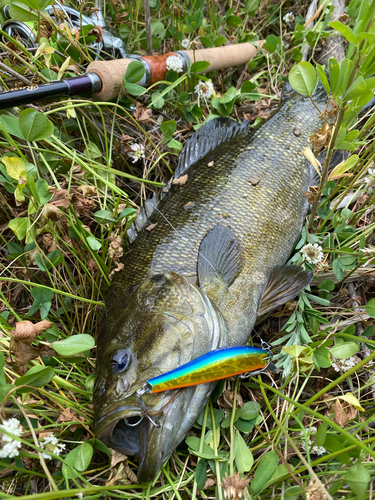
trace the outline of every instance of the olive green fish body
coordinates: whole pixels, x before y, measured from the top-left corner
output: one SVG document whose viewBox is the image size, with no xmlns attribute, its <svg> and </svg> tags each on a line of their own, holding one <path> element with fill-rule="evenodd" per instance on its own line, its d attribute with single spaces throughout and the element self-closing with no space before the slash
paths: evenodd
<svg viewBox="0 0 375 500">
<path fill-rule="evenodd" d="M 278 112 L 267 122 L 252 134 L 248 125 L 231 142 L 218 146 L 189 170 L 187 183 L 174 189 L 171 194 L 150 219 L 150 224 L 157 224 L 151 231 L 143 230 L 138 236 L 124 262 L 124 270 L 116 276 L 107 305 L 110 310 L 116 310 L 131 288 L 148 276 L 172 271 L 189 278 L 193 283 L 197 282 L 197 264 L 199 247 L 205 235 L 217 225 L 228 227 L 238 239 L 242 248 L 246 265 L 227 294 L 216 301 L 229 326 L 231 346 L 246 342 L 255 317 L 260 294 L 263 289 L 267 270 L 286 261 L 299 234 L 308 209 L 308 204 L 304 193 L 311 183 L 312 172 L 301 151 L 309 144 L 308 139 L 321 123 L 310 99 L 304 98 L 291 90 L 291 97 L 282 103 Z M 217 128 L 228 126 L 228 120 L 218 120 L 218 127 L 209 121 L 207 136 L 214 135 Z M 327 97 L 320 93 L 314 100 L 325 103 Z M 199 149 L 199 133 L 195 140 Z"/>
<path fill-rule="evenodd" d="M 151 480 L 188 431 L 213 390 L 213 383 L 188 388 L 179 393 L 174 390 L 144 396 L 144 402 L 161 424 L 158 429 L 147 419 L 134 394 L 149 379 L 176 368 L 209 351 L 220 347 L 245 344 L 257 319 L 298 293 L 312 279 L 312 275 L 295 266 L 283 266 L 299 236 L 308 208 L 305 192 L 312 183 L 313 173 L 302 154 L 310 135 L 318 129 L 320 122 L 317 111 L 309 100 L 291 91 L 282 103 L 277 113 L 253 133 L 247 123 L 240 125 L 230 119 L 217 119 L 208 123 L 192 136 L 181 155 L 176 173 L 177 180 L 187 174 L 187 181 L 181 185 L 173 185 L 149 220 L 153 230 L 142 229 L 123 260 L 124 268 L 115 277 L 106 302 L 106 311 L 98 344 L 97 378 L 94 396 L 96 411 L 96 435 L 111 447 L 125 454 L 139 456 L 138 478 L 142 481 Z M 314 97 L 316 104 L 325 104 L 326 97 L 319 91 Z"/>
</svg>

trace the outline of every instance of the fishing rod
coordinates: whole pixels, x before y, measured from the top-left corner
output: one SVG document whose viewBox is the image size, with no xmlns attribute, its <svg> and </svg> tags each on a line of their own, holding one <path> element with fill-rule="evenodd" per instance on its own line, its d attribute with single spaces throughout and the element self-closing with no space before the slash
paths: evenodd
<svg viewBox="0 0 375 500">
<path fill-rule="evenodd" d="M 154 83 L 164 80 L 167 70 L 167 59 L 173 55 L 180 59 L 183 73 L 187 72 L 192 62 L 207 61 L 210 66 L 203 72 L 220 70 L 245 64 L 253 58 L 262 44 L 261 42 L 245 43 L 220 47 L 196 50 L 184 50 L 168 53 L 163 55 L 147 56 L 129 55 L 125 58 L 103 61 L 95 61 L 89 64 L 85 75 L 70 78 L 39 85 L 32 85 L 21 88 L 7 90 L 0 93 L 0 109 L 4 109 L 37 102 L 47 99 L 58 97 L 78 96 L 84 94 L 90 94 L 94 100 L 105 102 L 118 97 L 122 90 L 126 71 L 131 61 L 140 61 L 145 69 L 145 73 L 139 84 L 146 87 Z"/>
</svg>

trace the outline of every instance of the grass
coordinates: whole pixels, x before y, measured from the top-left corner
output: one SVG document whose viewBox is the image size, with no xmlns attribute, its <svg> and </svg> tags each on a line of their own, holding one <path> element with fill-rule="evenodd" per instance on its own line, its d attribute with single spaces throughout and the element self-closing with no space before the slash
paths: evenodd
<svg viewBox="0 0 375 500">
<path fill-rule="evenodd" d="M 198 421 L 151 484 L 136 484 L 137 464 L 130 458 L 117 461 L 92 434 L 95 342 L 108 288 L 126 247 L 125 234 L 139 206 L 161 188 L 171 176 L 185 140 L 211 115 L 251 118 L 256 126 L 276 103 L 287 74 L 300 59 L 304 39 L 312 46 L 311 60 L 315 62 L 325 37 L 329 36 L 330 2 L 326 3 L 312 28 L 305 29 L 307 2 L 231 2 L 152 0 L 150 4 L 154 51 L 180 50 L 183 38 L 208 46 L 267 39 L 266 48 L 245 67 L 205 75 L 213 80 L 216 95 L 198 100 L 193 91 L 201 77 L 193 71 L 181 77 L 170 71 L 164 83 L 152 87 L 137 98 L 128 94 L 114 103 L 94 103 L 87 98 L 63 99 L 1 112 L 0 215 L 0 297 L 0 390 L 2 419 L 17 418 L 24 429 L 13 441 L 21 444 L 16 457 L 0 458 L 0 498 L 42 499 L 67 498 L 229 498 L 230 485 L 251 499 L 372 499 L 375 455 L 374 414 L 374 330 L 375 304 L 373 284 L 374 118 L 369 111 L 357 121 L 357 111 L 374 85 L 359 85 L 358 96 L 349 87 L 362 76 L 372 77 L 372 35 L 349 46 L 347 56 L 354 62 L 345 84 L 331 75 L 331 92 L 339 107 L 337 115 L 326 118 L 330 128 L 336 124 L 335 140 L 325 143 L 329 150 L 346 150 L 355 160 L 333 178 L 324 162 L 321 185 L 311 194 L 314 208 L 290 261 L 316 271 L 311 288 L 267 319 L 257 332 L 271 344 L 282 371 L 281 375 L 220 382 Z M 4 38 L 0 44 L 3 63 L 34 84 L 55 78 L 68 55 L 72 58 L 64 76 L 73 76 L 91 56 L 87 46 L 95 35 L 81 36 L 79 42 L 57 22 L 43 28 L 44 11 L 39 12 L 42 51 L 26 50 L 18 39 Z M 120 1 L 106 3 L 107 21 L 117 30 L 131 52 L 144 54 L 147 47 L 143 3 Z M 315 266 L 303 260 L 301 248 L 308 243 L 320 244 L 325 258 Z M 347 26 L 355 29 L 361 21 L 360 1 L 349 4 Z M 10 1 L 15 18 L 28 20 L 27 3 Z M 25 85 L 1 69 L 0 82 L 3 88 Z M 145 145 L 145 157 L 133 164 L 130 145 Z M 369 16 L 360 31 L 373 32 L 373 17 Z M 66 447 L 62 450 L 45 437 L 52 434 Z M 288 23 L 282 18 L 291 11 L 296 18 Z M 351 191 L 355 199 L 339 206 Z M 9 432 L 3 428 L 3 446 Z"/>
</svg>

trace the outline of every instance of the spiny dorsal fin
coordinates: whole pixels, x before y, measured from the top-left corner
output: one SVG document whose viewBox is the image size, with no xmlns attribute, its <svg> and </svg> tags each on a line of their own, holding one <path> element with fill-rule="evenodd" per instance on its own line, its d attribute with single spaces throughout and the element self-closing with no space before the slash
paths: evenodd
<svg viewBox="0 0 375 500">
<path fill-rule="evenodd" d="M 160 201 L 160 195 L 154 193 L 153 197 L 145 200 L 144 207 L 140 207 L 140 209 L 136 216 L 135 220 L 130 226 L 127 230 L 127 237 L 130 244 L 135 240 L 139 233 L 144 227 L 148 225 L 149 219 L 155 210 L 158 206 Z"/>
<path fill-rule="evenodd" d="M 267 279 L 265 288 L 262 296 L 258 313 L 257 324 L 267 315 L 272 311 L 293 298 L 306 288 L 314 277 L 313 271 L 305 271 L 302 267 L 292 265 L 290 266 L 277 266 L 271 269 L 267 274 Z"/>
<path fill-rule="evenodd" d="M 241 124 L 229 118 L 218 118 L 210 121 L 205 124 L 189 138 L 185 145 L 183 150 L 180 155 L 178 165 L 175 172 L 175 179 L 187 173 L 188 170 L 210 155 L 217 147 L 225 144 L 229 144 L 232 140 L 248 135 L 250 128 L 250 123 L 245 119 Z"/>
<path fill-rule="evenodd" d="M 244 265 L 242 253 L 242 249 L 240 243 L 234 234 L 229 228 L 218 225 L 206 234 L 200 245 L 198 259 L 198 278 L 200 287 L 205 290 L 221 287 L 226 291 L 236 278 Z"/>
</svg>

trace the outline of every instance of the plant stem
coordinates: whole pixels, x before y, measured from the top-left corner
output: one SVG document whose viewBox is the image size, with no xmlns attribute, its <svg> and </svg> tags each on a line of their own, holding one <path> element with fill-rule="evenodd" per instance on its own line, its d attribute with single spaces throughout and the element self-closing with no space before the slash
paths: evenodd
<svg viewBox="0 0 375 500">
<path fill-rule="evenodd" d="M 212 424 L 213 440 L 214 454 L 217 458 L 218 455 L 217 450 L 217 445 L 218 445 L 217 441 L 216 428 L 215 417 L 213 409 L 212 401 L 211 400 L 209 401 L 210 407 Z M 219 500 L 223 500 L 221 484 L 220 468 L 218 460 L 215 460 L 215 468 L 217 479 L 217 486 L 218 496 Z"/>
<path fill-rule="evenodd" d="M 233 476 L 234 474 L 234 469 L 233 465 L 234 459 L 234 442 L 235 438 L 234 429 L 235 418 L 236 406 L 236 399 L 238 391 L 240 379 L 238 377 L 235 384 L 232 412 L 231 416 L 230 429 L 231 442 L 232 444 L 230 448 L 230 475 Z"/>
<path fill-rule="evenodd" d="M 202 453 L 203 451 L 205 432 L 207 421 L 209 404 L 207 403 L 205 407 L 202 424 L 201 436 L 200 440 L 199 449 L 199 453 Z M 194 500 L 196 499 L 197 485 L 196 478 L 195 476 L 193 487 L 192 495 L 192 499 L 190 500 Z M 198 460 L 197 465 L 201 459 L 199 457 Z"/>
</svg>

